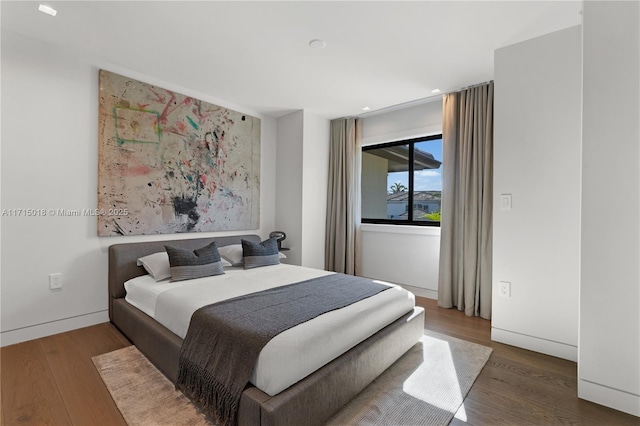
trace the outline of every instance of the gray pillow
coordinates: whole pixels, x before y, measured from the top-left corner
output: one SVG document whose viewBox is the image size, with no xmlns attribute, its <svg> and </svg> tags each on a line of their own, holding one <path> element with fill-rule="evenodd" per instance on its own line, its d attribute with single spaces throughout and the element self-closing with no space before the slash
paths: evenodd
<svg viewBox="0 0 640 426">
<path fill-rule="evenodd" d="M 217 249 L 216 243 L 213 242 L 206 246 L 192 251 L 187 249 L 165 246 L 169 258 L 171 277 L 171 281 L 179 281 L 184 280 L 224 274 L 224 267 Z"/>
<path fill-rule="evenodd" d="M 280 258 L 277 243 L 277 239 L 274 237 L 259 243 L 249 241 L 242 239 L 241 241 L 243 252 L 244 269 L 248 269 L 271 265 L 275 265 L 280 263 L 279 258 Z"/>
</svg>

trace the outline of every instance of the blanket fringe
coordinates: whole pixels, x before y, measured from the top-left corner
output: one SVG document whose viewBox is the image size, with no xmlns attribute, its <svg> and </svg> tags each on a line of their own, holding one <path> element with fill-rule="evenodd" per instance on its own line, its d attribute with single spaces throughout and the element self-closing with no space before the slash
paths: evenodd
<svg viewBox="0 0 640 426">
<path fill-rule="evenodd" d="M 233 395 L 225 386 L 210 375 L 207 371 L 196 364 L 181 357 L 179 365 L 178 379 L 176 383 L 176 388 L 181 391 L 193 401 L 200 405 L 204 412 L 223 426 L 235 426 L 237 423 L 237 418 L 239 395 Z"/>
</svg>

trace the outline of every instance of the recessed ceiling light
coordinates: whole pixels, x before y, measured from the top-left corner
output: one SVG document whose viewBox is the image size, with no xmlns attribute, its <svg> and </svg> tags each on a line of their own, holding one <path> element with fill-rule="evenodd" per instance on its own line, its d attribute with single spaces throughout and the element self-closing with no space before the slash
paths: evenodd
<svg viewBox="0 0 640 426">
<path fill-rule="evenodd" d="M 368 111 L 372 108 L 368 107 L 365 107 L 361 109 L 364 111 Z"/>
<path fill-rule="evenodd" d="M 317 49 L 322 49 L 326 47 L 326 42 L 322 41 L 324 40 L 316 39 L 314 39 L 309 42 L 309 46 L 312 48 Z"/>
<path fill-rule="evenodd" d="M 436 89 L 431 90 L 432 95 L 433 94 L 436 94 L 441 93 L 441 90 L 436 88 Z"/>
<path fill-rule="evenodd" d="M 56 16 L 57 12 L 58 11 L 48 6 L 40 4 L 38 9 L 42 12 L 48 14 L 52 16 Z"/>
</svg>

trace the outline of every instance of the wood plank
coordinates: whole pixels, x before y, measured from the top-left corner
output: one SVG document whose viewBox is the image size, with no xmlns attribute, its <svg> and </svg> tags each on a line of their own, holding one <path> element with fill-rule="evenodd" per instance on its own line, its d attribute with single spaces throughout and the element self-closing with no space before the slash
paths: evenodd
<svg viewBox="0 0 640 426">
<path fill-rule="evenodd" d="M 501 351 L 494 351 L 493 355 L 486 365 L 487 368 L 496 368 L 508 371 L 530 382 L 539 382 L 553 387 L 559 391 L 569 395 L 577 396 L 577 378 L 565 372 L 557 373 L 542 363 L 532 364 L 515 360 L 510 356 Z"/>
<path fill-rule="evenodd" d="M 545 370 L 568 377 L 577 382 L 577 363 L 564 359 L 512 346 L 491 341 L 490 346 L 500 353 L 504 357 L 512 361 L 528 365 L 532 367 L 543 365 Z"/>
<path fill-rule="evenodd" d="M 445 309 L 437 307 L 437 301 L 420 297 L 416 297 L 416 305 L 425 308 L 425 328 L 465 340 L 486 345 L 491 342 L 490 337 L 491 328 L 490 322 L 478 317 L 470 317 L 455 309 Z"/>
<path fill-rule="evenodd" d="M 575 392 L 560 383 L 556 383 L 546 377 L 538 377 L 534 374 L 527 373 L 519 374 L 517 368 L 503 368 L 499 365 L 491 365 L 487 364 L 473 386 L 478 388 L 476 392 L 488 389 L 506 395 L 510 394 L 514 399 L 515 403 L 531 401 L 554 408 L 554 417 L 560 424 L 601 425 L 639 425 L 638 418 L 633 416 L 603 407 L 578 398 Z"/>
<path fill-rule="evenodd" d="M 554 408 L 550 406 L 517 396 L 511 393 L 496 389 L 495 387 L 487 386 L 483 383 L 476 382 L 465 399 L 465 404 L 471 400 L 485 404 L 490 401 L 492 406 L 504 413 L 515 418 L 526 420 L 534 424 L 543 426 L 555 423 L 555 415 Z"/>
<path fill-rule="evenodd" d="M 131 344 L 117 329 L 112 323 L 103 323 L 93 326 L 71 331 L 68 334 L 73 340 L 77 347 L 82 349 L 87 356 L 91 357 L 113 351 L 131 345 Z"/>
<path fill-rule="evenodd" d="M 66 403 L 69 415 L 74 425 L 116 425 L 127 426 L 105 386 L 91 359 L 95 355 L 112 351 L 124 347 L 122 340 L 117 335 L 110 331 L 106 324 L 81 329 L 48 337 L 42 339 L 42 343 L 50 368 L 55 379 L 60 394 Z"/>
<path fill-rule="evenodd" d="M 5 424 L 4 416 L 4 412 L 3 408 L 5 407 L 4 399 L 3 401 L 2 394 L 3 385 L 2 378 L 2 352 L 0 349 L 0 426 L 4 426 Z"/>
<path fill-rule="evenodd" d="M 47 362 L 40 339 L 1 348 L 2 376 L 2 409 L 4 421 L 7 425 L 68 425 L 72 424 L 63 399 L 58 392 L 54 377 Z"/>
<path fill-rule="evenodd" d="M 477 426 L 489 425 L 494 426 L 512 426 L 516 425 L 521 426 L 536 425 L 528 419 L 523 419 L 504 412 L 496 407 L 495 404 L 487 404 L 466 398 L 463 405 L 457 415 L 460 416 L 462 412 L 467 419 L 466 421 L 458 420 L 457 424 L 463 424 Z"/>
<path fill-rule="evenodd" d="M 562 407 L 556 408 L 554 412 L 555 424 L 589 426 L 600 426 L 604 425 L 611 426 L 640 426 L 640 418 L 600 405 L 585 400 L 577 399 L 576 405 L 577 409 L 572 412 L 563 410 Z"/>
<path fill-rule="evenodd" d="M 474 386 L 481 388 L 490 388 L 505 394 L 511 394 L 521 400 L 530 400 L 553 407 L 557 404 L 568 406 L 575 403 L 577 399 L 576 395 L 566 394 L 564 387 L 555 388 L 551 385 L 535 380 L 529 375 L 519 375 L 507 369 L 503 369 L 500 365 L 490 365 L 487 363 L 477 380 Z"/>
</svg>

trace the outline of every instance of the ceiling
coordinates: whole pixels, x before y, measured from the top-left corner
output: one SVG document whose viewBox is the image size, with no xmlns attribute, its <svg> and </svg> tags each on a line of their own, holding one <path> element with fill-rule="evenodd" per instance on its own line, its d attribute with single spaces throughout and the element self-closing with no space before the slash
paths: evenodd
<svg viewBox="0 0 640 426">
<path fill-rule="evenodd" d="M 363 106 L 373 111 L 433 97 L 431 90 L 451 91 L 493 79 L 493 50 L 581 23 L 581 1 L 410 1 L 353 1 L 220 2 L 216 1 L 79 1 L 65 2 L 45 0 L 41 2 L 58 10 L 57 17 L 38 12 L 38 1 L 1 1 L 0 8 L 2 28 L 95 57 L 106 63 L 239 105 L 259 113 L 277 117 L 295 110 L 303 109 L 331 118 L 363 114 Z M 323 50 L 309 47 L 311 39 L 321 39 L 327 44 Z"/>
</svg>

